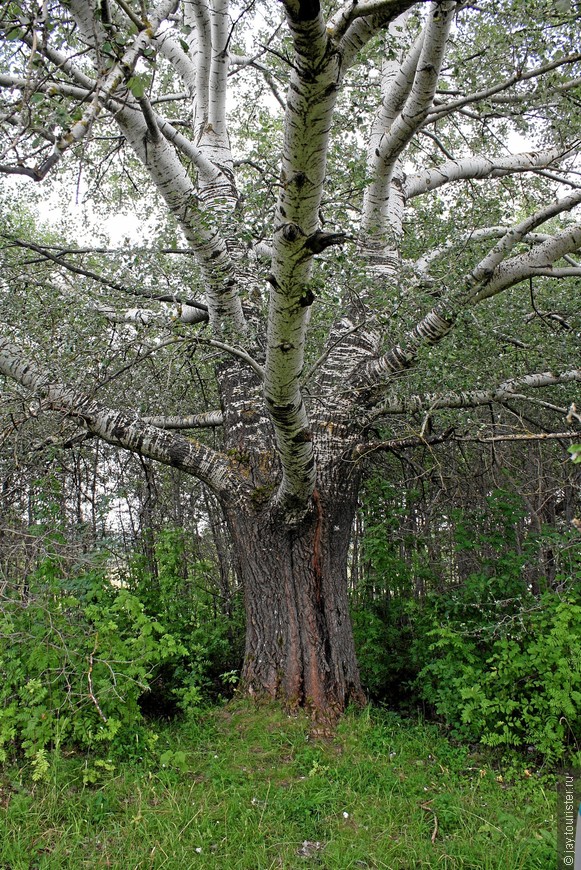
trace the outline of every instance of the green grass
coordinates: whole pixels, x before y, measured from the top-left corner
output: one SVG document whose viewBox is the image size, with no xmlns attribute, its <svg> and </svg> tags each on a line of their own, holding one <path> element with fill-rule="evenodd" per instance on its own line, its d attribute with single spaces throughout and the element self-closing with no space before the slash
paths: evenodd
<svg viewBox="0 0 581 870">
<path fill-rule="evenodd" d="M 553 867 L 556 855 L 554 786 L 549 777 L 515 767 L 502 776 L 485 762 L 485 757 L 450 743 L 435 726 L 416 723 L 376 710 L 346 715 L 332 741 L 309 740 L 309 723 L 304 717 L 289 718 L 278 708 L 236 704 L 209 713 L 201 720 L 161 730 L 155 749 L 132 761 L 99 763 L 93 757 L 63 756 L 53 758 L 44 782 L 32 782 L 30 767 L 6 767 L 0 779 L 0 869 L 27 870 L 34 868 L 122 868 L 258 870 L 302 868 L 411 870 L 424 867 L 518 870 Z"/>
</svg>

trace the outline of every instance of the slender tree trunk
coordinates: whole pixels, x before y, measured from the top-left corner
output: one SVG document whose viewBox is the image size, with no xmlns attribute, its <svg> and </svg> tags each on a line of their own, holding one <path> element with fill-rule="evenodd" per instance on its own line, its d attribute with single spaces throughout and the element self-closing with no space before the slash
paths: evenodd
<svg viewBox="0 0 581 870">
<path fill-rule="evenodd" d="M 250 694 L 280 699 L 291 708 L 305 706 L 318 721 L 333 721 L 350 702 L 363 703 L 365 699 L 361 687 L 348 608 L 347 560 L 350 531 L 356 505 L 356 496 L 346 499 L 337 493 L 322 495 L 316 490 L 311 511 L 298 525 L 286 525 L 275 511 L 250 507 L 225 510 L 234 545 L 239 576 L 244 586 L 247 624 L 245 657 L 242 675 L 242 689 Z"/>
</svg>

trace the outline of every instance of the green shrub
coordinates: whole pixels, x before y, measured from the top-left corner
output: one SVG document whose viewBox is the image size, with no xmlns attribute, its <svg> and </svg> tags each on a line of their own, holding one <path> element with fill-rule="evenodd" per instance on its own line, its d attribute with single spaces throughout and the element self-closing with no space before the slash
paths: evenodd
<svg viewBox="0 0 581 870">
<path fill-rule="evenodd" d="M 202 696 L 214 699 L 226 691 L 230 691 L 242 659 L 244 638 L 244 619 L 241 592 L 236 590 L 226 602 L 221 598 L 215 582 L 215 567 L 204 559 L 187 565 L 184 549 L 184 534 L 182 529 L 168 528 L 158 533 L 155 548 L 156 573 L 154 577 L 143 559 L 135 557 L 130 561 L 126 582 L 144 606 L 145 613 L 161 621 L 169 632 L 181 643 L 186 650 L 181 656 L 157 666 L 150 685 L 150 697 L 146 699 L 148 709 L 153 712 L 171 711 L 173 704 L 186 711 L 199 702 Z"/>
<path fill-rule="evenodd" d="M 433 706 L 458 738 L 511 749 L 531 748 L 551 761 L 560 759 L 581 740 L 581 594 L 578 584 L 581 577 L 581 561 L 569 533 L 548 530 L 535 537 L 530 535 L 518 545 L 515 529 L 523 514 L 516 498 L 499 489 L 488 498 L 489 513 L 478 522 L 467 513 L 455 515 L 456 552 L 475 552 L 480 570 L 472 572 L 459 586 L 426 601 L 424 636 L 415 644 L 420 671 L 416 684 L 419 696 Z M 548 542 L 562 571 L 556 578 L 557 586 L 535 596 L 527 583 L 527 566 L 534 564 Z"/>
<path fill-rule="evenodd" d="M 364 535 L 361 544 L 360 558 L 363 569 L 352 598 L 351 613 L 355 645 L 363 687 L 370 699 L 398 707 L 406 706 L 412 698 L 412 684 L 418 670 L 414 657 L 414 640 L 421 617 L 421 602 L 414 596 L 418 577 L 428 585 L 433 581 L 433 572 L 427 547 L 406 527 L 405 518 L 419 497 L 419 493 L 412 489 L 402 491 L 378 475 L 366 482 L 364 491 L 363 516 Z"/>
<path fill-rule="evenodd" d="M 496 490 L 488 497 L 486 510 L 451 510 L 445 520 L 446 548 L 440 549 L 442 576 L 437 579 L 421 542 L 405 542 L 403 551 L 398 545 L 406 529 L 399 527 L 401 509 L 388 484 L 380 481 L 370 493 L 362 552 L 367 571 L 353 601 L 354 633 L 364 686 L 372 698 L 399 707 L 422 701 L 446 722 L 456 738 L 520 751 L 530 748 L 550 760 L 561 759 L 581 742 L 581 562 L 576 532 L 547 529 L 532 535 L 520 499 L 508 491 Z M 537 569 L 548 549 L 557 574 L 552 590 Z M 533 594 L 529 578 L 535 575 L 539 592 Z M 414 493 L 406 493 L 407 502 L 413 503 Z M 416 586 L 425 592 L 417 596 Z"/>
<path fill-rule="evenodd" d="M 418 605 L 412 600 L 395 599 L 386 606 L 380 603 L 368 602 L 360 603 L 351 612 L 355 644 L 362 683 L 365 691 L 371 700 L 385 702 L 391 705 L 404 706 L 409 697 L 411 684 L 417 673 L 412 655 L 414 617 L 417 616 Z"/>
<path fill-rule="evenodd" d="M 129 589 L 112 587 L 104 569 L 95 568 L 69 579 L 58 557 L 50 556 L 21 585 L 5 583 L 0 611 L 0 759 L 4 758 L 9 744 L 21 747 L 28 757 L 40 760 L 46 747 L 59 747 L 65 742 L 88 748 L 117 746 L 126 747 L 139 739 L 140 697 L 147 691 L 156 668 L 186 655 L 188 650 L 158 619 L 146 613 L 143 603 Z"/>
<path fill-rule="evenodd" d="M 433 658 L 421 671 L 417 683 L 420 693 L 451 726 L 454 736 L 490 745 L 513 748 L 530 747 L 552 761 L 562 758 L 571 744 L 578 748 L 581 737 L 581 595 L 576 591 L 564 596 L 548 591 L 538 600 L 524 597 L 519 608 L 504 622 L 499 622 L 496 634 L 489 632 L 486 642 L 481 632 L 469 634 L 459 625 L 436 625 L 430 633 L 429 653 Z"/>
<path fill-rule="evenodd" d="M 151 715 L 167 718 L 179 711 L 197 712 L 210 696 L 232 690 L 241 658 L 243 623 L 241 603 L 236 595 L 222 609 L 213 582 L 212 566 L 201 560 L 188 565 L 184 555 L 182 530 L 168 529 L 158 533 L 155 549 L 155 572 L 148 570 L 145 560 L 137 556 L 130 558 L 125 570 L 111 576 L 105 556 L 85 557 L 84 568 L 74 567 L 62 556 L 64 536 L 44 523 L 39 526 L 48 554 L 36 570 L 23 579 L 3 578 L 0 603 L 0 762 L 11 747 L 20 749 L 34 762 L 39 778 L 45 774 L 46 749 L 67 746 L 142 754 L 145 735 L 144 718 Z"/>
</svg>

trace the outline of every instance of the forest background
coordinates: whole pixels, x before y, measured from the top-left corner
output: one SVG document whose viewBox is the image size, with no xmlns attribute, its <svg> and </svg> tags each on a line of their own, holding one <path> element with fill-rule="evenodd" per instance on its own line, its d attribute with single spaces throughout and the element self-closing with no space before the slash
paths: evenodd
<svg viewBox="0 0 581 870">
<path fill-rule="evenodd" d="M 357 5 L 182 3 L 2 3 L 2 98 L 2 188 L 0 372 L 0 750 L 3 761 L 22 763 L 35 782 L 47 781 L 61 752 L 85 752 L 85 786 L 98 785 L 115 758 L 153 757 L 160 722 L 201 722 L 204 711 L 234 695 L 281 699 L 286 710 L 304 707 L 321 735 L 330 732 L 349 705 L 369 700 L 382 709 L 438 722 L 457 747 L 484 746 L 517 770 L 578 763 L 581 737 L 581 493 L 579 187 L 580 102 L 579 3 L 562 2 L 417 3 L 375 1 Z M 86 227 L 75 217 L 45 218 L 71 200 L 84 204 Z M 184 761 L 174 746 L 162 762 L 179 771 Z"/>
</svg>

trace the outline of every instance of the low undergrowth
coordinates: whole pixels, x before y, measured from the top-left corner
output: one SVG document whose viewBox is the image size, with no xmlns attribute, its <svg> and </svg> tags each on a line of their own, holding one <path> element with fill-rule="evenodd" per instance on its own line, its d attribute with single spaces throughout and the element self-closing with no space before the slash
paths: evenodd
<svg viewBox="0 0 581 870">
<path fill-rule="evenodd" d="M 132 758 L 98 758 L 91 754 L 47 753 L 43 776 L 29 760 L 6 765 L 0 779 L 0 867 L 15 870 L 38 868 L 143 868 L 241 870 L 312 867 L 342 870 L 349 868 L 385 868 L 403 870 L 422 867 L 520 870 L 551 867 L 555 854 L 555 788 L 551 773 L 514 762 L 507 768 L 490 763 L 492 756 L 449 742 L 435 726 L 402 719 L 394 714 L 371 709 L 344 717 L 333 740 L 315 741 L 309 737 L 309 721 L 303 717 L 288 718 L 277 706 L 257 708 L 245 702 L 214 709 L 197 719 L 148 730 L 146 746 L 136 745 Z"/>
</svg>

